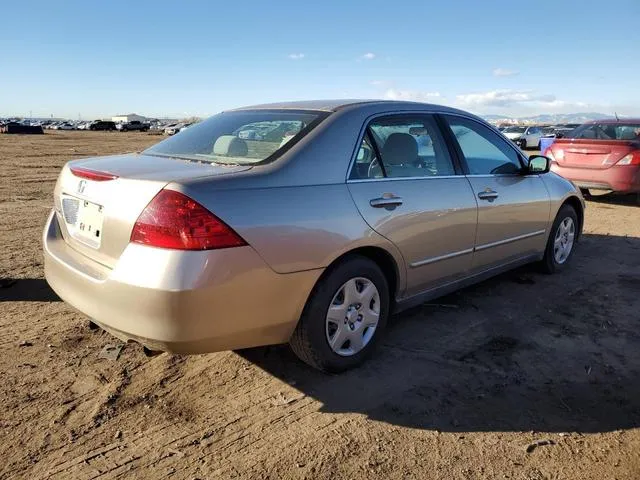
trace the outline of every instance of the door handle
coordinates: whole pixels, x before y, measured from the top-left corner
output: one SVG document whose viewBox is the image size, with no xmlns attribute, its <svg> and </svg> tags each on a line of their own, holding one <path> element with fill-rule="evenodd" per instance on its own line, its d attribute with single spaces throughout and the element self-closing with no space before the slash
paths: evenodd
<svg viewBox="0 0 640 480">
<path fill-rule="evenodd" d="M 482 199 L 483 200 L 487 200 L 492 203 L 495 199 L 499 197 L 498 193 L 490 189 L 487 189 L 483 191 L 478 193 L 478 198 Z"/>
<path fill-rule="evenodd" d="M 369 203 L 372 207 L 377 208 L 394 208 L 400 205 L 402 205 L 403 201 L 401 197 L 396 196 L 392 194 L 384 194 L 382 197 L 371 199 Z"/>
</svg>

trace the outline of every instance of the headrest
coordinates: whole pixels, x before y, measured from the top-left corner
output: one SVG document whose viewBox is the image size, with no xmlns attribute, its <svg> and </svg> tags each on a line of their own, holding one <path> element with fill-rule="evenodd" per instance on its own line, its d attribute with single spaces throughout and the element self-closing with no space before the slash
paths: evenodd
<svg viewBox="0 0 640 480">
<path fill-rule="evenodd" d="M 233 135 L 223 135 L 218 138 L 214 144 L 213 150 L 213 154 L 216 155 L 238 157 L 245 157 L 248 153 L 248 148 L 247 144 L 244 140 Z"/>
<path fill-rule="evenodd" d="M 414 163 L 417 159 L 418 153 L 418 146 L 414 137 L 406 133 L 392 133 L 387 139 L 382 149 L 381 154 L 384 162 L 391 165 L 410 164 Z"/>
</svg>

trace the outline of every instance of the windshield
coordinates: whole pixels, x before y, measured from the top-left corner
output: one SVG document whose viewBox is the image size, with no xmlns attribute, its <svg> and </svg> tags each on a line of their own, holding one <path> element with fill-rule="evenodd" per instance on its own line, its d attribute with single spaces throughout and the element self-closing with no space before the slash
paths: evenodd
<svg viewBox="0 0 640 480">
<path fill-rule="evenodd" d="M 567 135 L 568 138 L 581 139 L 614 140 L 640 140 L 640 123 L 596 123 L 594 124 L 585 124 L 575 129 Z"/>
<path fill-rule="evenodd" d="M 513 126 L 509 127 L 508 127 L 502 131 L 505 133 L 524 133 L 525 129 L 525 127 Z"/>
<path fill-rule="evenodd" d="M 144 151 L 144 154 L 177 157 L 221 164 L 256 164 L 274 159 L 305 135 L 328 114 L 321 112 L 261 110 L 224 112 L 192 126 Z"/>
</svg>

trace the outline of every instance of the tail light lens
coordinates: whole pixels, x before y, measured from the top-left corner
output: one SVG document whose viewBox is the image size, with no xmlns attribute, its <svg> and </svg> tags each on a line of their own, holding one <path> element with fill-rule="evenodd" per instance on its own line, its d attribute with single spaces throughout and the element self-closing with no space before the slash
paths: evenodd
<svg viewBox="0 0 640 480">
<path fill-rule="evenodd" d="M 106 181 L 113 180 L 118 178 L 118 176 L 107 172 L 103 172 L 90 169 L 82 167 L 70 167 L 70 170 L 73 175 L 78 177 L 95 181 Z"/>
<path fill-rule="evenodd" d="M 227 225 L 201 205 L 184 194 L 170 190 L 163 190 L 158 193 L 141 214 L 134 225 L 131 237 L 131 242 L 162 248 L 184 250 L 206 250 L 236 247 L 246 245 L 245 241 Z"/>
<path fill-rule="evenodd" d="M 640 150 L 635 150 L 627 155 L 621 159 L 615 164 L 619 165 L 640 165 Z"/>
</svg>

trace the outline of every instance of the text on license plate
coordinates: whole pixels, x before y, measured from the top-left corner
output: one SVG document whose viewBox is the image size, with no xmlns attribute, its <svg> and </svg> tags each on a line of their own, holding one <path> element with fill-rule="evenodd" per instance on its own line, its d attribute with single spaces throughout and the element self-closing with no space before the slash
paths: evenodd
<svg viewBox="0 0 640 480">
<path fill-rule="evenodd" d="M 103 223 L 103 219 L 104 215 L 102 206 L 85 200 L 79 199 L 79 203 L 78 214 L 74 230 L 74 235 L 78 240 L 95 248 L 99 248 L 101 243 Z"/>
</svg>

